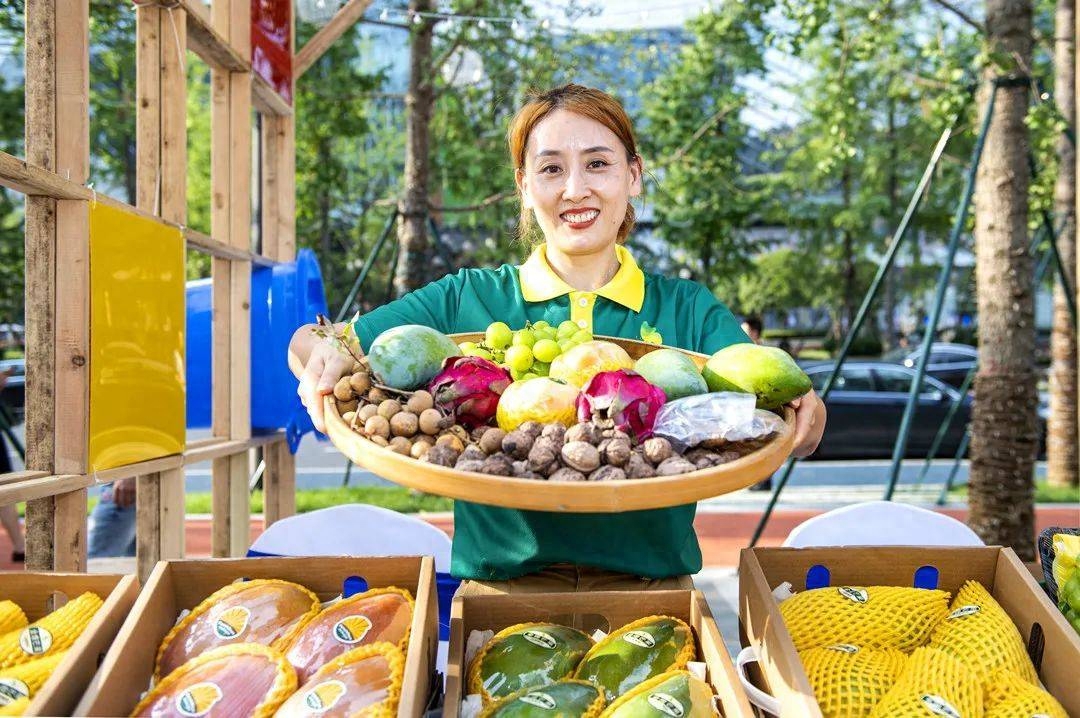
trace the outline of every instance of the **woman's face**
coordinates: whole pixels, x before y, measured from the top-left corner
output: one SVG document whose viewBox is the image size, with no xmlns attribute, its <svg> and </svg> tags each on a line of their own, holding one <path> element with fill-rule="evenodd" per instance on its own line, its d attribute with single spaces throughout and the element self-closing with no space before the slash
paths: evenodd
<svg viewBox="0 0 1080 718">
<path fill-rule="evenodd" d="M 629 199 L 641 193 L 641 168 L 639 160 L 629 161 L 626 150 L 614 132 L 599 122 L 566 110 L 558 110 L 548 115 L 533 128 L 527 143 L 524 171 L 517 178 L 526 208 L 531 209 L 548 243 L 566 255 L 592 254 L 615 244 L 618 230 L 625 217 Z"/>
</svg>

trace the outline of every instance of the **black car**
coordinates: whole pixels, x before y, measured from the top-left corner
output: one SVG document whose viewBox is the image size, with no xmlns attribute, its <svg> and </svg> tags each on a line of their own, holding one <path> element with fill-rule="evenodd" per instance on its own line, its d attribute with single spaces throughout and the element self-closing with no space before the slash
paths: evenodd
<svg viewBox="0 0 1080 718">
<path fill-rule="evenodd" d="M 913 369 L 903 365 L 883 362 L 846 361 L 825 403 L 828 414 L 825 434 L 812 459 L 891 458 L 915 373 Z M 950 407 L 959 395 L 956 389 L 931 377 L 926 376 L 912 425 L 905 457 L 910 458 L 925 457 Z M 963 397 L 936 456 L 942 458 L 954 456 L 963 438 L 971 413 L 972 400 L 970 395 Z M 804 365 L 816 391 L 821 394 L 833 364 Z"/>
<path fill-rule="evenodd" d="M 961 387 L 970 370 L 977 365 L 978 357 L 978 348 L 968 345 L 943 342 L 934 342 L 931 347 L 929 360 L 925 371 L 928 375 L 957 388 Z M 883 361 L 895 363 L 914 369 L 921 355 L 921 348 L 901 348 L 888 353 L 881 357 Z"/>
</svg>

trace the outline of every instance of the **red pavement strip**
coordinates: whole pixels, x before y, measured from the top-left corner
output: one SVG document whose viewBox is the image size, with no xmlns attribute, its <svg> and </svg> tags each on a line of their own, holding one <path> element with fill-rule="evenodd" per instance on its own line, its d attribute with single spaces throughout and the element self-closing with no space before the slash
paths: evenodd
<svg viewBox="0 0 1080 718">
<path fill-rule="evenodd" d="M 746 546 L 760 518 L 760 512 L 714 512 L 698 514 L 695 524 L 703 554 L 705 567 L 737 566 L 739 551 Z M 821 513 L 821 510 L 785 509 L 775 511 L 759 544 L 763 546 L 779 546 L 791 530 L 800 523 Z M 186 555 L 191 558 L 210 556 L 211 522 L 206 519 L 188 519 L 186 523 Z M 1041 506 L 1036 509 L 1036 533 L 1050 526 L 1076 526 L 1080 517 L 1075 506 L 1056 507 L 1052 506 Z M 10 562 L 11 544 L 6 534 L 0 531 L 0 569 L 10 570 L 22 567 Z M 421 517 L 449 535 L 453 536 L 453 518 L 449 513 Z M 966 520 L 967 509 L 939 509 L 940 512 L 961 520 Z M 251 536 L 253 541 L 262 531 L 262 519 L 253 519 L 251 523 Z"/>
</svg>

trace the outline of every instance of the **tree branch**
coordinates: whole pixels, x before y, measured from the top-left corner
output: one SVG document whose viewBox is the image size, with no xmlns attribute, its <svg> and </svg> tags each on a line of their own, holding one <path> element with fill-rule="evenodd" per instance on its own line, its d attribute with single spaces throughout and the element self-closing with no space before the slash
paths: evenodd
<svg viewBox="0 0 1080 718">
<path fill-rule="evenodd" d="M 979 22 L 964 11 L 956 6 L 949 0 L 931 0 L 932 3 L 936 4 L 952 13 L 964 22 L 976 30 L 981 34 L 986 34 L 986 29 L 984 24 Z"/>
</svg>

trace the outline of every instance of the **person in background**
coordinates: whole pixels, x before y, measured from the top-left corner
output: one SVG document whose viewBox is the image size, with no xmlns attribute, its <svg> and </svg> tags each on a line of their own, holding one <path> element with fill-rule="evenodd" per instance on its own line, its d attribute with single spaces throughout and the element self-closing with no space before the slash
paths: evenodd
<svg viewBox="0 0 1080 718">
<path fill-rule="evenodd" d="M 89 520 L 88 558 L 96 558 L 136 555 L 136 508 L 135 503 L 136 493 L 135 478 L 119 480 L 103 488 L 98 504 L 94 507 Z"/>
<path fill-rule="evenodd" d="M 16 507 L 13 503 L 0 507 L 0 522 L 10 537 L 12 544 L 12 555 L 11 559 L 13 563 L 22 563 L 25 559 L 25 542 Z M 4 435 L 0 432 L 0 475 L 12 472 L 13 468 L 9 457 L 8 448 Z M 0 391 L 4 388 L 12 370 L 0 372 Z"/>
<path fill-rule="evenodd" d="M 761 319 L 755 315 L 748 315 L 743 321 L 741 325 L 742 329 L 755 344 L 760 344 L 761 340 L 763 325 Z"/>
</svg>

